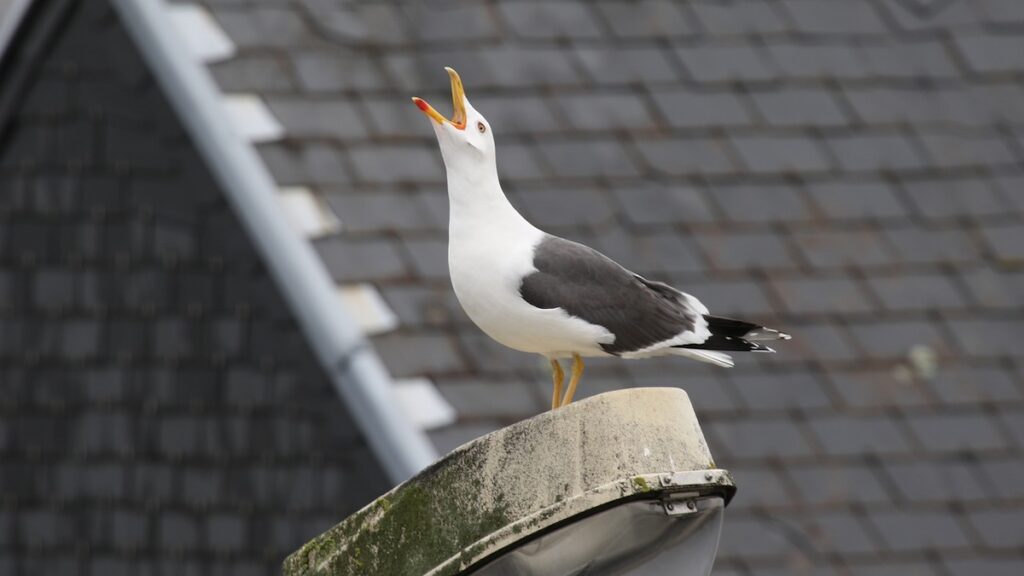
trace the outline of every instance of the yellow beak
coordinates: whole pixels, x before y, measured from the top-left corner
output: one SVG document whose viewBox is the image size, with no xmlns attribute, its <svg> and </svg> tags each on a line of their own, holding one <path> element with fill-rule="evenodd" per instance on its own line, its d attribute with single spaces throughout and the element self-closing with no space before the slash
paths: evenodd
<svg viewBox="0 0 1024 576">
<path fill-rule="evenodd" d="M 457 72 L 449 67 L 444 68 L 448 73 L 450 77 L 453 106 L 453 115 L 451 120 L 447 119 L 424 100 L 415 96 L 411 99 L 424 114 L 440 124 L 447 122 L 457 129 L 464 130 L 466 126 L 466 121 L 467 117 L 465 105 L 465 95 L 462 82 Z"/>
</svg>

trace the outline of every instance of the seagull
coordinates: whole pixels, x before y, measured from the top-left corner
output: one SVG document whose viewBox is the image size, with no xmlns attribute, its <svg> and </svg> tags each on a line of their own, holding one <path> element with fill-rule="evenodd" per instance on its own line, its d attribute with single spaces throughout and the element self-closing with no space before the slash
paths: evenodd
<svg viewBox="0 0 1024 576">
<path fill-rule="evenodd" d="M 423 99 L 412 97 L 414 103 L 431 121 L 445 165 L 450 206 L 448 259 L 451 282 L 458 301 L 471 320 L 491 338 L 512 349 L 544 356 L 552 369 L 552 410 L 571 403 L 584 369 L 583 357 L 614 357 L 634 359 L 671 355 L 686 357 L 724 367 L 734 366 L 728 352 L 775 352 L 760 342 L 791 339 L 787 334 L 749 322 L 710 315 L 707 307 L 694 297 L 667 284 L 643 278 L 588 246 L 543 232 L 523 218 L 506 197 L 498 179 L 495 142 L 491 125 L 467 100 L 460 76 L 448 67 L 454 111 L 451 119 L 446 118 Z M 563 396 L 564 374 L 560 361 L 572 358 L 570 382 Z"/>
</svg>

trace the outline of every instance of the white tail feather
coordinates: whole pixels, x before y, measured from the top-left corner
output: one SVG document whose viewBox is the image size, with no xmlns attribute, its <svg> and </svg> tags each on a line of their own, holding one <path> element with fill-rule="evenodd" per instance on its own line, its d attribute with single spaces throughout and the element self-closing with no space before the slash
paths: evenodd
<svg viewBox="0 0 1024 576">
<path fill-rule="evenodd" d="M 720 352 L 697 349 L 677 348 L 671 348 L 673 354 L 690 357 L 696 360 L 730 368 L 735 365 L 730 355 Z"/>
</svg>

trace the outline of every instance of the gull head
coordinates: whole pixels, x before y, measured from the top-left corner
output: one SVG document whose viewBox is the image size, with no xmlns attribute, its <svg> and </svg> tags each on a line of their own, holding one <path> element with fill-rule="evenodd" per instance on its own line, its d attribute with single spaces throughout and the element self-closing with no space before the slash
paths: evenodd
<svg viewBox="0 0 1024 576">
<path fill-rule="evenodd" d="M 490 125 L 484 117 L 473 108 L 466 97 L 462 82 L 458 74 L 454 69 L 446 67 L 451 83 L 453 114 L 450 120 L 446 118 L 423 99 L 416 97 L 411 98 L 417 107 L 430 119 L 439 144 L 446 167 L 451 172 L 472 173 L 495 165 L 495 145 Z"/>
</svg>

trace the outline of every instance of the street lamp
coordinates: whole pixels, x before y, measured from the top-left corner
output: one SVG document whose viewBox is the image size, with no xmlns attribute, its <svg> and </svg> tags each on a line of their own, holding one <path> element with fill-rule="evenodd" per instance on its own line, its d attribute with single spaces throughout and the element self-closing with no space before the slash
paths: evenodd
<svg viewBox="0 0 1024 576">
<path fill-rule="evenodd" d="M 709 575 L 718 545 L 726 505 L 736 491 L 729 473 L 715 467 L 686 393 L 669 387 L 615 391 L 593 397 L 515 424 L 464 445 L 301 548 L 285 561 L 285 575 L 458 575 L 497 576 L 529 574 L 559 576 L 580 575 Z"/>
</svg>

